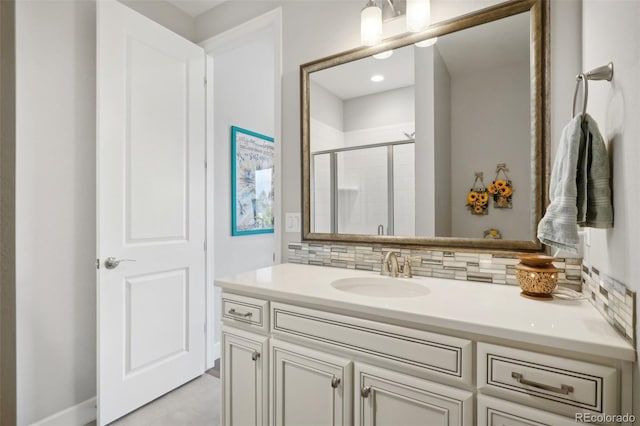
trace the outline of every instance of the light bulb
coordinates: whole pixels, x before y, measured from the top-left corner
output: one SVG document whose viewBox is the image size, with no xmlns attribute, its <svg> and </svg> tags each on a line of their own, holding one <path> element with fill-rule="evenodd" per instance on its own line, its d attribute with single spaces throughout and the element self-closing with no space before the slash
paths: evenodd
<svg viewBox="0 0 640 426">
<path fill-rule="evenodd" d="M 361 10 L 361 41 L 363 45 L 370 46 L 377 44 L 381 41 L 382 33 L 382 11 L 373 0 L 369 0 L 365 7 Z"/>
<path fill-rule="evenodd" d="M 424 30 L 430 23 L 431 17 L 430 4 L 430 0 L 406 0 L 406 29 L 410 32 L 418 32 Z"/>
</svg>

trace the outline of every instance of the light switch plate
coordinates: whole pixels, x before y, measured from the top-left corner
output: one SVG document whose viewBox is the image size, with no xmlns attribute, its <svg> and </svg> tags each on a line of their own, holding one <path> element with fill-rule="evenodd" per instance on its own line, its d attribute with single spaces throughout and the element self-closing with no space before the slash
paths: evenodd
<svg viewBox="0 0 640 426">
<path fill-rule="evenodd" d="M 294 213 L 286 213 L 285 218 L 285 232 L 299 233 L 301 229 L 301 214 L 298 212 Z"/>
</svg>

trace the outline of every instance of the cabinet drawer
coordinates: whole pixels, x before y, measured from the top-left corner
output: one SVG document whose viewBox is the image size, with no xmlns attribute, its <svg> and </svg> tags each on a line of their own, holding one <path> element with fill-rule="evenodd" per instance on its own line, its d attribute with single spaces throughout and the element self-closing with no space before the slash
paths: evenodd
<svg viewBox="0 0 640 426">
<path fill-rule="evenodd" d="M 564 417 L 514 403 L 497 399 L 483 395 L 478 395 L 477 400 L 478 411 L 477 414 L 477 424 L 484 426 L 576 426 L 574 418 Z"/>
<path fill-rule="evenodd" d="M 264 332 L 268 332 L 268 301 L 227 293 L 223 293 L 221 298 L 222 300 L 222 317 L 227 322 L 236 325 L 245 325 L 249 326 L 256 331 L 260 330 Z"/>
<path fill-rule="evenodd" d="M 280 335 L 285 335 L 318 341 L 351 352 L 357 357 L 375 356 L 377 360 L 400 370 L 409 370 L 423 376 L 445 377 L 453 382 L 470 384 L 472 380 L 472 345 L 471 341 L 383 323 L 283 304 L 274 302 L 271 306 L 272 333 Z"/>
<path fill-rule="evenodd" d="M 483 392 L 531 405 L 572 417 L 576 413 L 585 411 L 608 414 L 618 414 L 618 393 L 617 372 L 615 368 L 553 356 L 482 343 L 477 345 L 478 353 L 478 388 Z"/>
</svg>

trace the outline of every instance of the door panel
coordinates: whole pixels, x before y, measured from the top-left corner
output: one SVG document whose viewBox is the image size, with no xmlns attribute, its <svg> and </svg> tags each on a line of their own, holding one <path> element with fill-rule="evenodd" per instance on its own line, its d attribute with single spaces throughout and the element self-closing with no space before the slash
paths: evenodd
<svg viewBox="0 0 640 426">
<path fill-rule="evenodd" d="M 356 387 L 354 395 L 356 399 L 355 420 L 354 424 L 360 426 L 432 426 L 436 425 L 449 426 L 462 426 L 471 424 L 473 420 L 473 393 L 364 364 L 356 363 L 354 372 Z"/>
<path fill-rule="evenodd" d="M 271 359 L 272 370 L 271 374 L 273 390 L 272 402 L 274 425 L 336 426 L 351 424 L 352 412 L 351 406 L 352 364 L 349 360 L 306 348 L 272 339 Z"/>
<path fill-rule="evenodd" d="M 188 98 L 188 59 L 171 56 L 137 40 L 129 38 L 125 54 L 127 58 L 127 123 L 125 148 L 127 161 L 125 173 L 127 196 L 127 243 L 178 239 L 187 240 L 187 200 L 188 180 L 187 147 L 188 135 L 185 136 Z M 164 214 L 158 215 L 159 210 Z"/>
<path fill-rule="evenodd" d="M 205 365 L 205 250 L 205 192 L 205 120 L 205 54 L 201 48 L 115 1 L 98 1 L 97 73 L 98 243 L 99 268 L 98 273 L 98 420 L 100 426 L 122 416 L 203 373 Z M 123 261 L 113 268 L 107 268 L 105 262 L 109 256 Z"/>
<path fill-rule="evenodd" d="M 223 377 L 223 402 L 222 424 L 228 426 L 266 426 L 268 422 L 267 412 L 268 390 L 268 337 L 259 335 L 228 327 L 222 327 L 222 366 L 221 370 Z"/>
<path fill-rule="evenodd" d="M 126 283 L 125 304 L 126 308 L 125 335 L 125 352 L 127 357 L 125 377 L 136 372 L 141 369 L 165 361 L 169 358 L 188 352 L 188 305 L 187 290 L 188 286 L 186 269 L 157 274 L 145 275 L 128 279 Z M 148 306 L 151 299 L 154 303 Z"/>
</svg>

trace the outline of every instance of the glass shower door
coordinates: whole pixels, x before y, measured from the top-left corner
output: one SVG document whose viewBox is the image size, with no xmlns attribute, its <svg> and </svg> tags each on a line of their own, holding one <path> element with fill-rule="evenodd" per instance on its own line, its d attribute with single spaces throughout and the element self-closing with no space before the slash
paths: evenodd
<svg viewBox="0 0 640 426">
<path fill-rule="evenodd" d="M 378 233 L 379 225 L 383 226 L 385 236 L 387 233 L 389 213 L 388 202 L 388 175 L 387 171 L 388 155 L 388 150 L 386 146 L 349 150 L 337 153 L 337 231 L 341 233 L 374 235 Z"/>
</svg>

